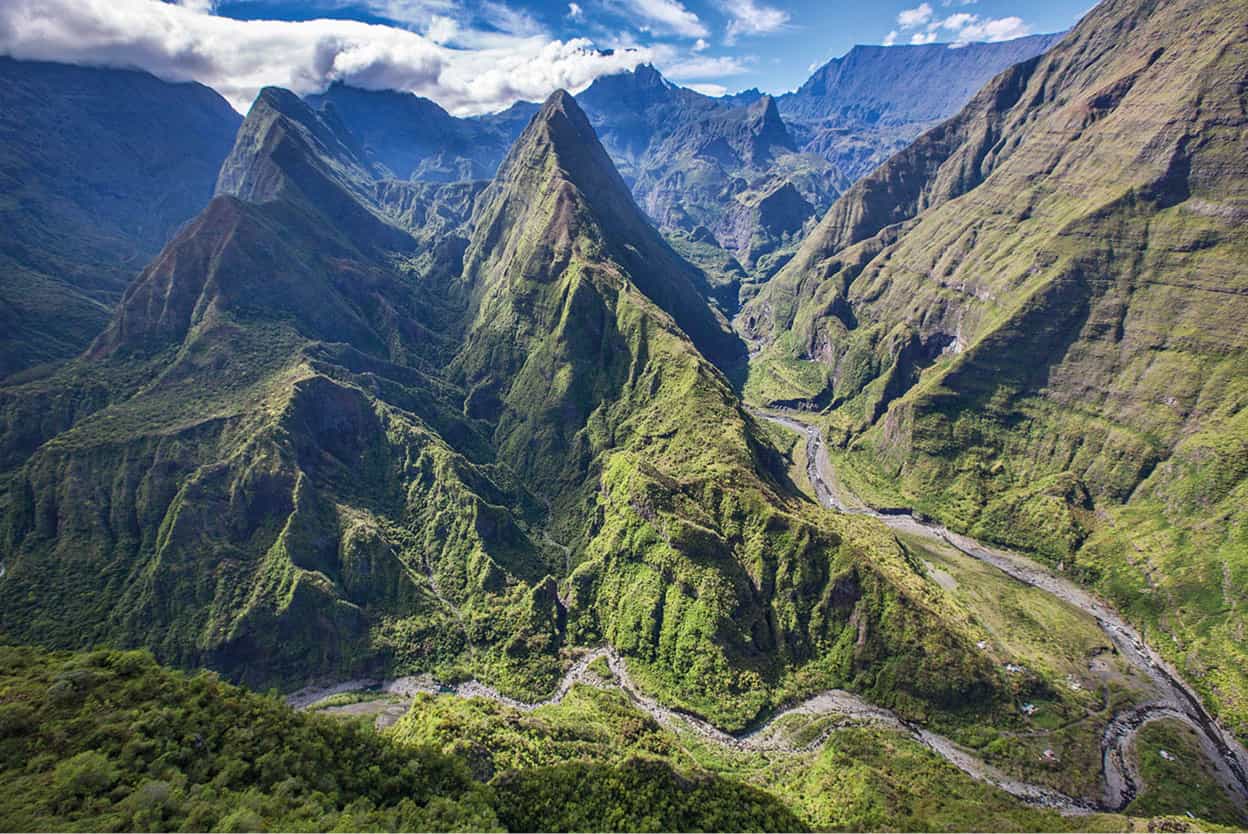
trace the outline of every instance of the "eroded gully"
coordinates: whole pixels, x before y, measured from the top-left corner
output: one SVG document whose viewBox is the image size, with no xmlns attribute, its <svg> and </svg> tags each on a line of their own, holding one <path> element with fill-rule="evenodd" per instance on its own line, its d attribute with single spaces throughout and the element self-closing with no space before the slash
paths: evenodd
<svg viewBox="0 0 1248 834">
<path fill-rule="evenodd" d="M 331 695 L 374 688 L 405 700 L 423 692 L 489 699 L 526 712 L 561 702 L 576 684 L 622 690 L 635 706 L 666 727 L 690 730 L 706 740 L 734 749 L 798 753 L 816 749 L 836 728 L 848 724 L 875 724 L 907 735 L 976 780 L 990 784 L 1028 804 L 1072 814 L 1122 810 L 1137 794 L 1142 784 L 1129 752 L 1138 729 L 1152 721 L 1171 718 L 1192 725 L 1220 780 L 1242 808 L 1248 808 L 1248 752 L 1210 716 L 1174 670 L 1144 643 L 1137 631 L 1111 609 L 1082 588 L 1018 554 L 990 547 L 904 512 L 877 512 L 839 489 L 819 430 L 791 415 L 754 411 L 755 415 L 798 432 L 806 438 L 808 476 L 821 504 L 837 511 L 874 517 L 896 531 L 946 543 L 963 553 L 1092 615 L 1121 655 L 1154 683 L 1161 698 L 1115 714 L 1101 736 L 1103 793 L 1099 801 L 1070 796 L 1049 787 L 1013 778 L 948 738 L 902 718 L 845 690 L 827 690 L 779 712 L 749 732 L 732 735 L 691 714 L 663 705 L 643 691 L 630 677 L 623 658 L 607 646 L 583 654 L 569 669 L 550 698 L 535 702 L 519 701 L 473 679 L 454 686 L 442 685 L 428 677 L 408 677 L 389 681 L 359 680 L 301 690 L 287 698 L 292 705 L 304 709 Z M 830 716 L 841 720 L 813 741 L 797 747 L 786 740 L 782 722 L 792 716 Z M 598 658 L 605 658 L 612 680 L 606 680 L 589 668 Z"/>
</svg>

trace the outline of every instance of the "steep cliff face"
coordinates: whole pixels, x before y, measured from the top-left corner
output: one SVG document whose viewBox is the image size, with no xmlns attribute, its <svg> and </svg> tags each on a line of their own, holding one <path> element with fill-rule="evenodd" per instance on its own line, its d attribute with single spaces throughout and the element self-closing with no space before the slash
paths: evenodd
<svg viewBox="0 0 1248 834">
<path fill-rule="evenodd" d="M 1248 358 L 1248 280 L 1244 228 L 1248 213 L 1248 152 L 1244 143 L 1245 11 L 1242 4 L 1212 0 L 1162 3 L 1114 1 L 1101 4 L 1056 47 L 999 75 L 966 108 L 851 189 L 832 209 L 793 260 L 742 315 L 742 330 L 766 349 L 752 372 L 749 390 L 759 400 L 804 400 L 826 410 L 828 430 L 848 447 L 848 467 L 879 491 L 887 481 L 898 485 L 889 500 L 909 501 L 955 526 L 1047 555 L 1095 581 L 1137 617 L 1170 635 L 1162 641 L 1236 721 L 1245 720 L 1243 644 L 1235 638 L 1247 560 L 1242 532 L 1244 372 Z"/>
<path fill-rule="evenodd" d="M 853 686 L 907 712 L 998 709 L 1006 696 L 989 660 L 974 649 L 966 619 L 882 529 L 820 512 L 792 489 L 782 462 L 711 359 L 730 366 L 741 347 L 726 323 L 701 297 L 698 272 L 674 254 L 645 220 L 572 97 L 556 93 L 534 118 L 475 207 L 469 242 L 449 261 L 425 258 L 442 244 L 404 227 L 418 193 L 374 168 L 351 131 L 283 90 L 266 90 L 258 99 L 221 174 L 220 192 L 141 275 L 89 352 L 46 379 L 0 390 L 4 526 L 0 629 L 14 638 L 65 646 L 99 642 L 144 645 L 180 665 L 206 664 L 257 686 L 386 669 L 476 676 L 529 698 L 554 685 L 563 646 L 608 641 L 626 654 L 650 690 L 728 726 L 742 727 L 762 709 L 801 691 L 832 684 Z"/>
<path fill-rule="evenodd" d="M 109 313 L 130 281 L 181 224 L 195 215 L 209 201 L 218 166 L 227 154 L 241 119 L 218 94 L 199 84 L 169 84 L 143 72 L 86 68 L 0 58 L 0 237 L 0 379 L 38 364 L 62 361 L 82 350 L 108 320 Z"/>
<path fill-rule="evenodd" d="M 954 47 L 944 44 L 881 46 L 860 45 L 816 70 L 798 90 L 779 97 L 778 104 L 783 117 L 790 124 L 802 150 L 817 154 L 832 163 L 850 183 L 864 176 L 930 128 L 959 111 L 985 85 L 1007 67 L 1041 55 L 1061 39 L 1061 34 L 1044 34 L 995 43 L 975 43 Z"/>
<path fill-rule="evenodd" d="M 508 473 L 491 464 L 488 437 L 459 411 L 460 394 L 434 374 L 446 365 L 459 309 L 445 291 L 447 278 L 410 267 L 422 245 L 362 198 L 373 193 L 345 136 L 288 93 L 267 90 L 258 101 L 221 176 L 223 192 L 173 240 L 135 283 L 90 353 L 47 380 L 3 392 L 7 427 L 37 426 L 8 446 L 3 630 L 12 635 L 62 645 L 104 642 L 145 645 L 178 664 L 213 666 L 251 684 L 284 683 L 416 662 L 452 675 L 461 660 L 522 692 L 556 674 L 557 605 L 546 584 L 543 552 L 522 529 L 538 506 Z M 36 418 L 51 403 L 66 403 L 51 420 Z"/>
<path fill-rule="evenodd" d="M 813 514 L 785 493 L 772 457 L 722 376 L 705 357 L 724 353 L 719 320 L 697 296 L 687 268 L 669 251 L 633 204 L 573 98 L 556 93 L 521 137 L 485 196 L 465 262 L 464 281 L 471 299 L 465 346 L 452 365 L 452 378 L 467 389 L 466 412 L 492 423 L 498 454 L 550 506 L 549 534 L 568 546 L 568 635 L 581 642 L 606 639 L 634 660 L 654 687 L 676 701 L 727 723 L 742 723 L 782 690 L 785 669 L 811 665 L 811 674 L 863 674 L 875 686 L 904 666 L 917 676 L 901 689 L 916 698 L 953 699 L 960 693 L 989 704 L 993 685 L 933 603 L 906 582 L 918 578 L 885 542 Z M 905 636 L 913 619 L 932 616 L 930 662 Z M 960 672 L 938 685 L 940 667 Z M 885 619 L 881 605 L 896 605 L 896 619 Z"/>
</svg>

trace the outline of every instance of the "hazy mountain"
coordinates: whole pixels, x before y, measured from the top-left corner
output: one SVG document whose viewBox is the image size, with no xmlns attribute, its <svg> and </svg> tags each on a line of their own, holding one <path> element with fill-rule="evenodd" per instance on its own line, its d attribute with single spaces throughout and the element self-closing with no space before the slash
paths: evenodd
<svg viewBox="0 0 1248 834">
<path fill-rule="evenodd" d="M 880 46 L 860 45 L 816 70 L 797 91 L 778 97 L 781 114 L 792 127 L 802 149 L 826 158 L 850 183 L 867 174 L 930 127 L 956 113 L 992 78 L 1009 66 L 1043 53 L 1062 38 L 1061 34 L 1043 34 L 994 43 L 973 43 L 955 47 L 945 44 Z"/>
<path fill-rule="evenodd" d="M 169 84 L 143 72 L 87 68 L 0 58 L 0 237 L 0 378 L 37 364 L 65 359 L 82 350 L 103 326 L 126 286 L 180 225 L 201 210 L 211 196 L 218 167 L 229 151 L 241 119 L 218 94 L 199 84 Z"/>
<path fill-rule="evenodd" d="M 307 97 L 308 103 L 318 109 L 331 109 L 361 143 L 365 158 L 388 178 L 442 182 L 490 179 L 522 125 L 508 125 L 509 129 L 495 129 L 482 120 L 454 118 L 433 101 L 415 95 L 390 91 L 369 91 L 334 83 L 324 94 Z"/>
<path fill-rule="evenodd" d="M 722 287 L 719 303 L 730 312 L 736 309 L 738 285 L 751 272 L 765 276 L 777 267 L 767 257 L 798 238 L 806 221 L 828 205 L 846 183 L 832 166 L 816 156 L 800 153 L 772 98 L 763 96 L 741 101 L 709 97 L 665 80 L 654 68 L 644 64 L 636 70 L 598 79 L 577 97 L 640 204 L 686 256 L 695 258 Z"/>
<path fill-rule="evenodd" d="M 931 131 L 842 196 L 791 262 L 744 311 L 740 326 L 766 350 L 754 364 L 748 389 L 757 400 L 804 399 L 826 410 L 825 424 L 860 468 L 891 484 L 890 500 L 913 504 L 957 528 L 1041 553 L 1091 581 L 1151 629 L 1159 629 L 1159 642 L 1242 730 L 1248 723 L 1241 695 L 1248 683 L 1242 628 L 1245 523 L 1248 320 L 1248 151 L 1242 81 L 1248 64 L 1244 4 L 1223 0 L 1166 3 L 1106 0 L 1054 48 L 997 76 L 960 114 Z"/>
</svg>

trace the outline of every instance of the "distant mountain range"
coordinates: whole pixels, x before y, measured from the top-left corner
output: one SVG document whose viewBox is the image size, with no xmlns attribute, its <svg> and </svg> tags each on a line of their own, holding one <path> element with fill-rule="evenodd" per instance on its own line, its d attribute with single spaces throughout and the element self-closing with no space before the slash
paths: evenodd
<svg viewBox="0 0 1248 834">
<path fill-rule="evenodd" d="M 1035 54 L 1052 41 L 1045 36 L 957 49 L 930 47 L 859 48 L 820 69 L 799 91 L 774 100 L 752 92 L 718 100 L 668 82 L 652 66 L 600 79 L 577 97 L 639 203 L 679 250 L 705 270 L 717 303 L 729 316 L 738 308 L 740 288 L 772 274 L 794 250 L 804 230 L 854 180 L 937 119 L 952 114 L 985 79 L 1014 61 Z M 0 254 L 0 315 L 6 323 L 0 378 L 43 362 L 61 361 L 81 350 L 99 329 L 135 272 L 204 204 L 241 120 L 222 99 L 200 84 L 166 84 L 145 73 L 1 60 L 3 153 L 8 154 L 9 235 Z M 451 212 L 450 222 L 463 221 L 471 186 L 437 198 L 438 184 L 489 180 L 538 105 L 522 101 L 503 113 L 471 119 L 453 117 L 432 101 L 404 93 L 362 90 L 338 84 L 307 101 L 352 134 L 362 161 L 379 179 L 429 183 L 412 211 Z M 864 114 L 845 102 L 870 101 Z"/>
</svg>

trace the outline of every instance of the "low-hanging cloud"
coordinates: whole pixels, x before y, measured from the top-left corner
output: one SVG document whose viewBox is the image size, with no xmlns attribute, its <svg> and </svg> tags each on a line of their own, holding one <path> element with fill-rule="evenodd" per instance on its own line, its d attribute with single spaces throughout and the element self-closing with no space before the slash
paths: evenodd
<svg viewBox="0 0 1248 834">
<path fill-rule="evenodd" d="M 404 29 L 349 20 L 243 21 L 214 16 L 203 3 L 176 5 L 154 0 L 5 0 L 0 5 L 0 54 L 22 59 L 146 70 L 169 81 L 198 81 L 216 89 L 240 111 L 246 109 L 262 86 L 279 85 L 302 95 L 320 91 L 336 80 L 367 88 L 405 90 L 434 99 L 454 113 L 467 114 L 501 109 L 520 99 L 538 100 L 559 87 L 578 91 L 598 76 L 627 70 L 658 56 L 647 47 L 602 53 L 588 39 L 554 40 L 540 34 L 499 35 L 478 41 L 479 48 L 453 48 L 443 43 L 454 33 L 445 25 L 427 36 Z"/>
</svg>

